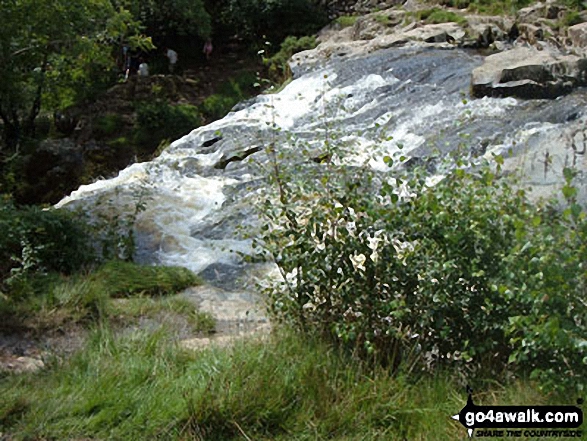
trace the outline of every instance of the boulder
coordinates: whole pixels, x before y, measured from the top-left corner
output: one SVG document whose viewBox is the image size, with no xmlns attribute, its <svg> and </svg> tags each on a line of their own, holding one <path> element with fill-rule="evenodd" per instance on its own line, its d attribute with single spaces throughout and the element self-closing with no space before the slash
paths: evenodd
<svg viewBox="0 0 587 441">
<path fill-rule="evenodd" d="M 570 92 L 573 88 L 587 85 L 587 59 L 574 55 L 564 55 L 554 48 L 546 48 L 540 51 L 534 48 L 526 47 L 518 47 L 511 50 L 499 53 L 486 57 L 484 64 L 474 70 L 472 76 L 472 94 L 476 97 L 491 96 L 495 97 L 512 96 L 531 99 L 542 98 L 554 98 Z"/>
<path fill-rule="evenodd" d="M 544 39 L 544 28 L 531 24 L 526 23 L 522 23 L 518 25 L 519 32 L 525 40 L 531 44 L 535 44 L 536 42 Z"/>
<path fill-rule="evenodd" d="M 491 25 L 485 24 L 471 24 L 468 29 L 467 33 L 470 41 L 473 43 L 471 46 L 479 48 L 486 48 L 490 46 L 495 41 L 496 37 L 496 33 Z"/>
<path fill-rule="evenodd" d="M 427 43 L 442 43 L 460 41 L 465 35 L 465 33 L 461 26 L 456 23 L 448 22 L 449 23 L 431 24 L 416 28 L 403 33 L 403 38 L 410 40 L 423 41 Z"/>
<path fill-rule="evenodd" d="M 544 3 L 539 2 L 529 6 L 525 8 L 520 9 L 517 14 L 518 20 L 524 22 L 532 22 L 540 18 L 544 18 L 547 13 Z"/>
<path fill-rule="evenodd" d="M 575 25 L 568 28 L 568 35 L 573 45 L 577 47 L 583 47 L 581 48 L 587 47 L 587 23 L 582 23 Z"/>
</svg>

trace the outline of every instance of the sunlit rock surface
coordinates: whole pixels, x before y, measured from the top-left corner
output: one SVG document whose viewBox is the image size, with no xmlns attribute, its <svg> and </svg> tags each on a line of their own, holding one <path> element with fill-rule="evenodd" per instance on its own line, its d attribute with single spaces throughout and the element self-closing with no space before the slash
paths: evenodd
<svg viewBox="0 0 587 441">
<path fill-rule="evenodd" d="M 294 81 L 277 94 L 260 96 L 243 108 L 174 142 L 161 156 L 151 162 L 135 164 L 120 172 L 118 177 L 82 187 L 60 202 L 58 206 L 82 206 L 86 209 L 132 210 L 139 194 L 147 198 L 147 209 L 139 215 L 136 225 L 139 261 L 184 266 L 200 274 L 214 286 L 232 292 L 250 289 L 251 275 L 262 275 L 263 271 L 244 264 L 241 256 L 252 253 L 250 236 L 259 223 L 248 196 L 265 194 L 266 186 L 255 162 L 265 162 L 265 148 L 271 143 L 278 149 L 298 149 L 304 143 L 319 152 L 328 130 L 336 132 L 347 153 L 345 160 L 349 165 L 366 165 L 383 173 L 391 173 L 382 158 L 398 151 L 399 145 L 413 162 L 424 161 L 433 164 L 461 144 L 466 154 L 476 157 L 501 153 L 506 156 L 505 169 L 520 173 L 525 182 L 532 185 L 536 195 L 546 195 L 560 188 L 563 167 L 574 164 L 579 170 L 579 187 L 585 188 L 586 151 L 587 91 L 579 88 L 556 100 L 503 98 L 470 98 L 471 73 L 483 63 L 484 57 L 466 50 L 415 46 L 387 49 L 350 57 L 330 57 L 307 66 Z"/>
</svg>

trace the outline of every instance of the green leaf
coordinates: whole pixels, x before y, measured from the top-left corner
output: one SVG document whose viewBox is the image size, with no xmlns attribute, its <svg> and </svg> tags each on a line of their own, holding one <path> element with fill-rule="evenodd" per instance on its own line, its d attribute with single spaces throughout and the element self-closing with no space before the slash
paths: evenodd
<svg viewBox="0 0 587 441">
<path fill-rule="evenodd" d="M 565 198 L 565 199 L 569 200 L 573 198 L 577 195 L 577 189 L 574 187 L 569 185 L 566 185 L 562 188 L 562 192 Z"/>
</svg>

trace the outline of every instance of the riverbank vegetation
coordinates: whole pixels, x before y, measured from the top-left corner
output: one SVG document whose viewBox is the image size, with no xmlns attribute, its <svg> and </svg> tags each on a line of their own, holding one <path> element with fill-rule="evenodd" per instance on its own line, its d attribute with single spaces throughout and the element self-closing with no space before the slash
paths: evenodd
<svg viewBox="0 0 587 441">
<path fill-rule="evenodd" d="M 447 162 L 413 163 L 399 152 L 384 158 L 388 173 L 376 174 L 366 167 L 344 163 L 345 153 L 331 132 L 318 156 L 305 155 L 306 145 L 284 150 L 275 142 L 266 151 L 271 165 L 265 172 L 272 187 L 257 207 L 268 222 L 255 246 L 279 268 L 282 279 L 263 283 L 274 327 L 270 335 L 197 350 L 182 348 L 179 321 L 201 335 L 214 331 L 214 319 L 176 293 L 203 282 L 183 268 L 147 267 L 133 263 L 134 245 L 133 226 L 142 201 L 129 219 L 108 219 L 104 226 L 86 223 L 80 213 L 20 206 L 7 197 L 0 202 L 0 327 L 4 334 L 27 336 L 83 329 L 85 344 L 66 356 L 47 354 L 42 371 L 31 373 L 0 372 L 0 439 L 37 439 L 368 440 L 465 440 L 466 430 L 450 418 L 465 405 L 467 385 L 472 386 L 477 405 L 573 404 L 587 387 L 587 214 L 578 202 L 574 171 L 566 168 L 561 200 L 535 202 L 513 177 L 503 172 L 504 157 L 495 156 L 487 163 L 460 150 Z M 40 117 L 83 99 L 78 93 L 94 74 L 113 68 L 112 54 L 123 35 L 138 48 L 205 38 L 216 29 L 237 28 L 249 44 L 258 32 L 271 31 L 268 40 L 281 51 L 266 60 L 276 78 L 286 78 L 285 61 L 294 51 L 312 47 L 317 41 L 304 35 L 324 20 L 309 1 L 296 1 L 300 11 L 290 16 L 285 2 L 192 2 L 193 9 L 176 26 L 163 29 L 158 40 L 147 37 L 178 11 L 157 9 L 156 2 L 118 2 L 116 11 L 98 1 L 109 34 L 94 32 L 95 21 L 64 35 L 50 29 L 17 37 L 20 46 L 0 68 L 14 76 L 14 83 L 0 85 L 0 110 L 13 109 L 17 117 L 3 117 L 2 191 L 10 192 L 22 183 L 19 159 L 24 152 L 34 158 L 39 139 Z M 138 121 L 130 143 L 160 147 L 148 134 L 168 138 L 205 118 L 219 117 L 244 95 L 245 82 L 235 79 L 226 82 L 219 93 L 204 100 L 201 107 L 171 104 L 163 99 L 137 105 Z M 124 148 L 126 140 L 119 133 L 126 121 L 115 114 L 96 120 L 96 127 L 113 146 Z M 9 11 L 15 23 L 24 20 L 33 3 L 18 0 Z M 75 17 L 90 13 L 75 1 L 63 10 Z M 455 16 L 430 13 L 424 20 L 456 20 Z M 300 15 L 312 18 L 303 29 L 293 28 Z M 78 41 L 76 31 L 91 34 L 90 42 Z M 70 64 L 85 53 L 87 65 Z M 70 44 L 54 41 L 56 34 L 72 40 Z M 472 0 L 464 6 L 486 5 Z M 24 41 L 39 46 L 29 50 Z"/>
<path fill-rule="evenodd" d="M 573 185 L 574 171 L 565 168 L 564 204 L 529 201 L 525 190 L 500 174 L 503 158 L 497 155 L 495 167 L 462 160 L 457 152 L 454 166 L 429 165 L 420 167 L 396 168 L 390 175 L 373 172 L 369 166 L 357 168 L 346 165 L 343 152 L 326 143 L 328 166 L 279 157 L 271 174 L 276 194 L 260 204 L 268 226 L 257 243 L 278 266 L 283 279 L 264 287 L 275 317 L 302 332 L 318 336 L 368 362 L 393 368 L 407 362 L 419 366 L 419 370 L 458 369 L 470 378 L 531 377 L 540 388 L 583 391 L 587 385 L 584 364 L 587 359 L 587 279 L 584 264 L 587 260 L 587 215 L 576 199 L 577 190 Z M 391 167 L 406 160 L 400 152 L 384 160 Z"/>
<path fill-rule="evenodd" d="M 294 168 L 278 167 L 272 178 L 276 194 L 260 207 L 272 221 L 261 242 L 284 276 L 280 283 L 265 285 L 274 322 L 273 334 L 198 350 L 182 348 L 178 332 L 168 321 L 122 333 L 116 331 L 116 317 L 149 317 L 150 311 L 186 312 L 182 301 L 157 297 L 197 282 L 186 270 L 142 268 L 120 262 L 107 264 L 86 275 L 61 279 L 27 308 L 37 319 L 64 306 L 82 312 L 80 322 L 91 329 L 86 346 L 67 359 L 49 358 L 43 372 L 17 375 L 4 373 L 0 383 L 0 431 L 15 439 L 90 437 L 100 439 L 346 439 L 463 439 L 467 433 L 449 417 L 461 410 L 466 400 L 466 384 L 473 387 L 478 404 L 572 404 L 585 388 L 586 295 L 587 217 L 577 202 L 572 170 L 567 170 L 562 204 L 528 202 L 525 191 L 500 174 L 501 156 L 493 166 L 461 162 L 433 187 L 427 173 L 415 166 L 408 175 L 397 169 L 392 180 L 378 181 L 378 175 L 336 166 L 338 152 L 331 150 L 331 163 L 298 162 Z M 195 317 L 192 325 L 203 332 L 211 326 L 208 318 Z M 399 156 L 384 158 L 389 167 L 405 161 Z M 156 296 L 154 300 L 132 299 L 136 294 Z M 302 175 L 298 167 L 309 167 Z"/>
<path fill-rule="evenodd" d="M 409 439 L 414 440 L 445 440 L 466 439 L 466 431 L 449 417 L 459 411 L 466 402 L 465 389 L 450 371 L 431 376 L 410 372 L 393 373 L 383 368 L 370 368 L 322 343 L 287 331 L 279 332 L 263 341 L 241 341 L 228 348 L 210 348 L 197 352 L 184 350 L 174 345 L 172 333 L 162 327 L 152 333 L 140 332 L 119 337 L 100 327 L 93 332 L 88 346 L 65 363 L 54 362 L 44 374 L 5 378 L 0 385 L 0 430 L 16 439 L 65 439 L 86 438 L 124 440 L 169 439 L 235 440 L 242 439 L 267 440 L 308 440 L 312 439 L 367 440 Z M 492 381 L 476 390 L 477 402 L 485 405 L 567 403 L 565 396 L 539 394 L 528 382 L 520 381 L 504 386 Z"/>
<path fill-rule="evenodd" d="M 130 262 L 134 252 L 133 225 L 120 220 L 116 225 L 111 221 L 106 225 L 91 225 L 80 219 L 81 215 L 62 210 L 41 210 L 34 207 L 18 208 L 8 201 L 3 201 L 0 206 L 0 225 L 4 234 L 0 242 L 0 328 L 3 333 L 39 333 L 64 326 L 87 325 L 116 321 L 121 324 L 165 310 L 186 313 L 190 321 L 207 332 L 213 330 L 213 321 L 198 312 L 194 305 L 188 312 L 184 300 L 170 297 L 186 288 L 202 283 L 193 273 L 183 268 L 142 266 Z M 119 259 L 126 256 L 128 261 Z"/>
</svg>

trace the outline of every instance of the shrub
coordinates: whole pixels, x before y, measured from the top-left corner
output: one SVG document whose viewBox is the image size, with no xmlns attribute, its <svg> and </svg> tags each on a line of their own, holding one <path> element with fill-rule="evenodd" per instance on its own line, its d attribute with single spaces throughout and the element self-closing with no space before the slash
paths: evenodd
<svg viewBox="0 0 587 441">
<path fill-rule="evenodd" d="M 142 149 L 151 152 L 158 146 L 163 139 L 176 139 L 187 134 L 201 125 L 202 121 L 201 116 L 196 106 L 184 104 L 172 105 L 162 101 L 153 101 L 155 102 L 141 103 L 137 104 L 137 126 L 134 137 L 134 142 Z"/>
<path fill-rule="evenodd" d="M 279 52 L 264 61 L 268 68 L 270 79 L 280 84 L 292 76 L 288 63 L 289 59 L 296 53 L 306 50 L 315 48 L 318 44 L 314 36 L 306 36 L 298 38 L 293 36 L 288 36 L 281 44 Z"/>
<path fill-rule="evenodd" d="M 213 94 L 206 98 L 201 105 L 203 114 L 208 118 L 212 120 L 216 120 L 221 118 L 225 116 L 239 101 L 238 97 L 220 94 Z"/>
<path fill-rule="evenodd" d="M 468 5 L 469 9 L 476 12 L 497 15 L 512 13 L 531 4 L 537 2 L 534 0 L 471 0 Z M 456 0 L 457 6 L 460 0 Z"/>
<path fill-rule="evenodd" d="M 106 114 L 97 119 L 95 124 L 94 131 L 95 134 L 100 137 L 109 137 L 114 135 L 120 132 L 123 127 L 124 123 L 122 116 L 118 114 Z"/>
<path fill-rule="evenodd" d="M 424 171 L 416 170 L 409 174 L 394 170 L 393 177 L 377 175 L 367 169 L 353 170 L 341 165 L 337 150 L 327 153 L 327 166 L 301 164 L 290 171 L 280 167 L 275 151 L 269 151 L 275 170 L 270 177 L 278 193 L 259 205 L 268 222 L 258 243 L 279 267 L 282 279 L 264 286 L 275 319 L 293 324 L 303 331 L 317 334 L 362 356 L 388 364 L 398 364 L 406 352 L 416 353 L 422 366 L 458 365 L 469 371 L 499 373 L 509 365 L 516 374 L 529 373 L 545 387 L 582 387 L 587 381 L 583 365 L 587 359 L 587 280 L 583 262 L 587 261 L 587 220 L 579 205 L 569 199 L 569 209 L 561 214 L 548 205 L 531 205 L 523 192 L 506 179 L 499 179 L 489 166 L 466 169 L 462 163 L 434 186 Z M 568 197 L 575 191 L 569 181 L 565 190 Z M 385 160 L 392 166 L 392 157 Z"/>
<path fill-rule="evenodd" d="M 68 274 L 78 270 L 85 265 L 95 260 L 96 256 L 91 246 L 91 236 L 87 226 L 83 221 L 76 219 L 75 214 L 62 210 L 47 209 L 43 210 L 37 207 L 16 208 L 9 200 L 4 199 L 0 200 L 0 230 L 2 234 L 0 238 L 0 286 L 14 281 L 22 275 L 35 271 L 40 272 L 47 272 L 54 271 Z"/>
<path fill-rule="evenodd" d="M 262 36 L 274 44 L 278 44 L 289 35 L 299 36 L 312 34 L 317 31 L 328 22 L 327 14 L 325 8 L 316 1 L 312 0 L 277 0 L 268 2 L 263 0 L 229 0 L 222 11 L 222 22 L 232 33 L 236 33 L 251 40 L 255 40 Z"/>
<path fill-rule="evenodd" d="M 201 104 L 202 113 L 206 116 L 208 120 L 216 120 L 225 116 L 238 103 L 250 97 L 254 92 L 254 85 L 257 78 L 255 74 L 251 72 L 245 71 L 219 85 L 218 92 L 207 97 Z"/>
</svg>

